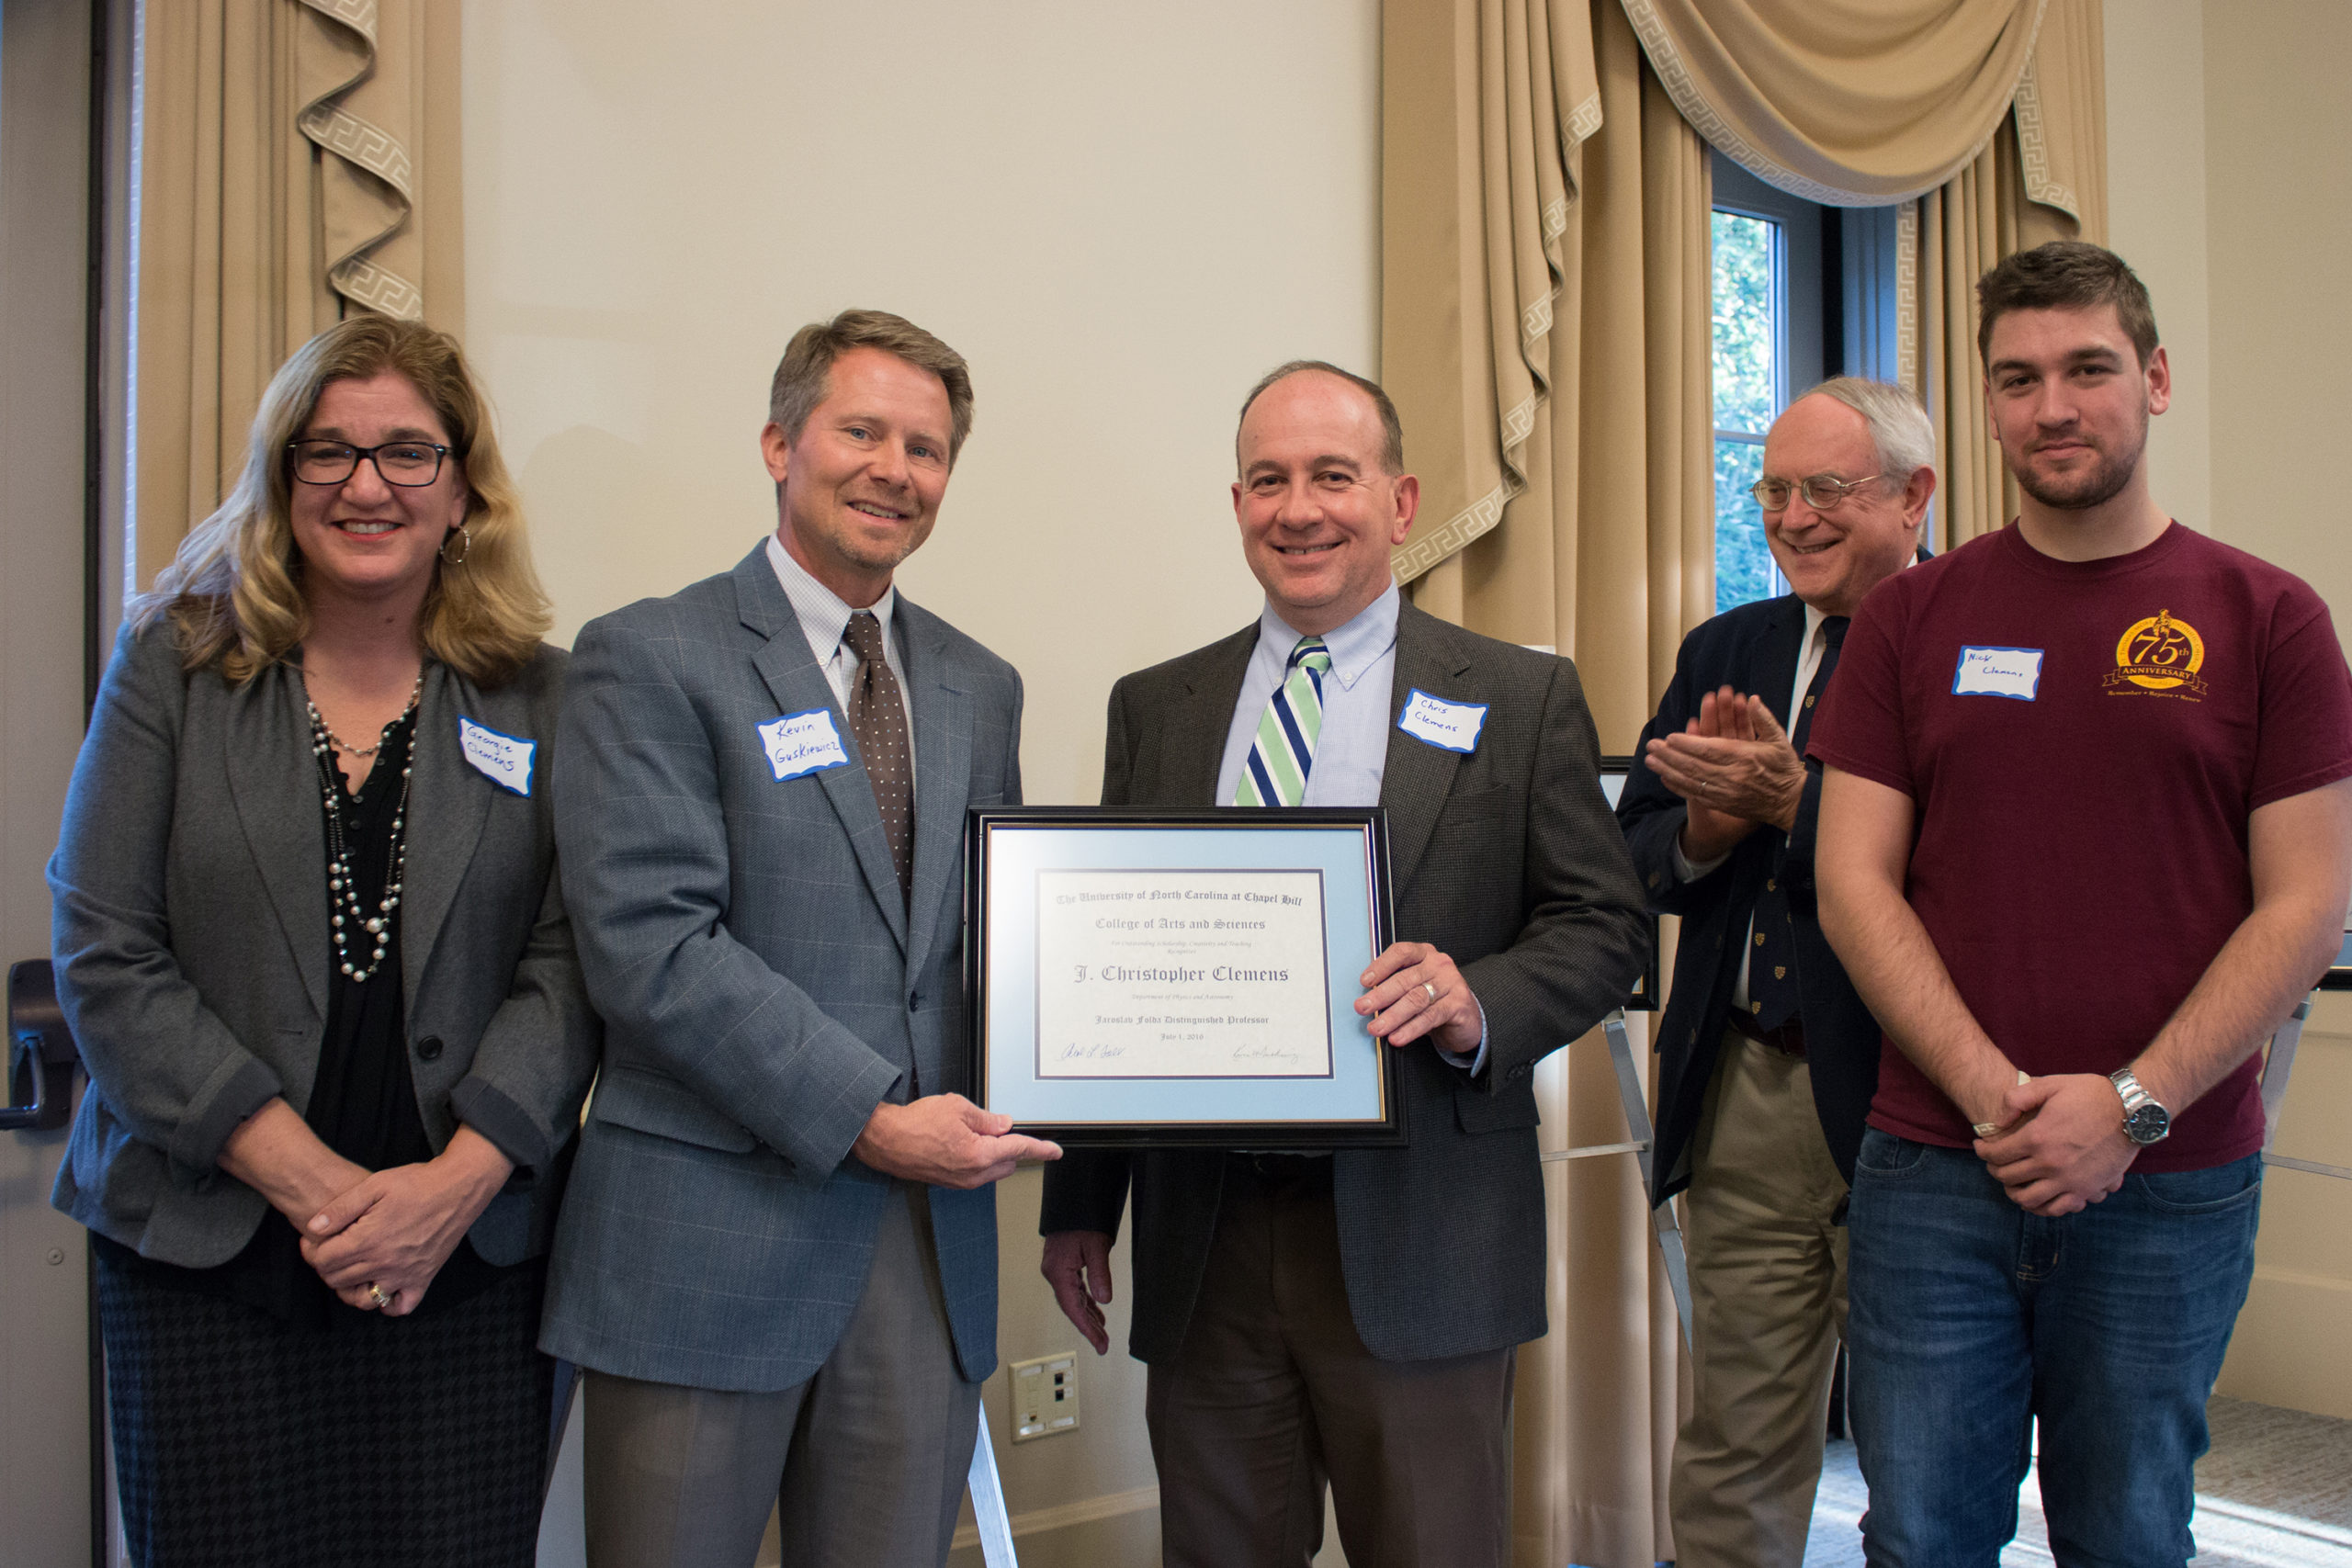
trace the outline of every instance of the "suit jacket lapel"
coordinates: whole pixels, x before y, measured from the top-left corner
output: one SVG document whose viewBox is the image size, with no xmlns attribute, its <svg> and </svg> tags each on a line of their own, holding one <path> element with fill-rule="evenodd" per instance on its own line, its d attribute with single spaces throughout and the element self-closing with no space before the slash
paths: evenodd
<svg viewBox="0 0 2352 1568">
<path fill-rule="evenodd" d="M 230 692 L 221 743 L 234 807 L 297 971 L 319 1017 L 325 1016 L 329 936 L 327 894 L 324 884 L 325 847 L 321 788 L 298 671 L 281 663 Z"/>
<path fill-rule="evenodd" d="M 740 615 L 744 626 L 767 640 L 752 656 L 752 664 L 783 715 L 822 709 L 831 714 L 844 749 L 856 765 L 824 769 L 814 775 L 839 817 L 870 888 L 903 954 L 908 945 L 907 908 L 862 755 L 829 682 L 814 660 L 802 629 L 767 559 L 764 542 L 734 569 Z M 918 788 L 922 760 L 918 753 Z"/>
<path fill-rule="evenodd" d="M 481 724 L 480 693 L 455 672 L 438 662 L 428 665 L 413 735 L 401 913 L 403 993 L 410 1019 L 414 1019 L 420 984 L 486 823 L 496 785 L 464 762 L 456 734 L 461 713 Z M 544 754 L 535 754 L 533 789 L 544 787 Z"/>
<path fill-rule="evenodd" d="M 907 955 L 910 971 L 920 969 L 930 954 L 947 883 L 961 871 L 965 809 L 969 799 L 972 765 L 972 719 L 968 693 L 957 683 L 958 674 L 947 662 L 945 643 L 933 618 L 899 596 L 894 616 L 907 677 L 909 718 L 913 731 L 916 793 Z"/>
<path fill-rule="evenodd" d="M 1409 604 L 1400 605 L 1390 719 L 1381 799 L 1387 815 L 1394 886 L 1400 900 L 1426 848 L 1464 755 L 1421 742 L 1395 726 L 1413 689 L 1450 701 L 1475 702 L 1486 700 L 1475 687 L 1474 663 L 1467 652 L 1443 637 L 1442 623 Z"/>
<path fill-rule="evenodd" d="M 1752 694 L 1762 695 L 1784 730 L 1792 730 L 1791 698 L 1802 652 L 1805 617 L 1804 604 L 1792 593 L 1776 600 L 1776 615 L 1759 643 L 1754 666 Z"/>
<path fill-rule="evenodd" d="M 1226 805 L 1216 796 L 1225 748 L 1247 670 L 1260 637 L 1260 626 L 1256 622 L 1203 650 L 1200 660 L 1186 674 L 1184 694 L 1165 715 L 1166 732 L 1172 742 L 1164 749 L 1161 800 L 1134 804 Z"/>
</svg>

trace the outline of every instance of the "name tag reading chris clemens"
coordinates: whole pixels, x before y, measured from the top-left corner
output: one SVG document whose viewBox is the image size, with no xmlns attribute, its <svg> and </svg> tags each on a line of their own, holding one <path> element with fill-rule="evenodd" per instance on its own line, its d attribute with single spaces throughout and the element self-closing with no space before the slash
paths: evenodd
<svg viewBox="0 0 2352 1568">
<path fill-rule="evenodd" d="M 786 716 L 755 727 L 776 780 L 781 781 L 835 767 L 847 765 L 849 759 L 830 710 L 817 709 Z"/>
<path fill-rule="evenodd" d="M 521 795 L 529 796 L 536 740 L 506 736 L 459 716 L 459 736 L 461 753 L 469 763 L 501 786 Z"/>
<path fill-rule="evenodd" d="M 1967 646 L 1961 649 L 1952 691 L 1954 694 L 1982 694 L 2028 701 L 2034 701 L 2045 650 L 2036 649 Z"/>
<path fill-rule="evenodd" d="M 1436 698 L 1416 688 L 1412 690 L 1396 723 L 1398 729 L 1433 747 L 1465 754 L 1474 751 L 1488 711 L 1488 705 L 1453 702 Z"/>
</svg>

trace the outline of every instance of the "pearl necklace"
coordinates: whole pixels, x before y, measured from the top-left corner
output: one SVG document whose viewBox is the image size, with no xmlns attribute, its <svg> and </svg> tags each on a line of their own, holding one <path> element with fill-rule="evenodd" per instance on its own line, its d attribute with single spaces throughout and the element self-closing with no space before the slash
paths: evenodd
<svg viewBox="0 0 2352 1568">
<path fill-rule="evenodd" d="M 401 899 L 405 855 L 404 818 L 413 769 L 413 738 L 409 761 L 402 766 L 400 799 L 394 808 L 386 886 L 374 917 L 369 916 L 360 900 L 344 829 L 342 808 L 343 782 L 334 754 L 337 748 L 361 757 L 379 752 L 391 731 L 418 710 L 424 676 L 421 671 L 403 712 L 382 728 L 375 745 L 363 749 L 353 747 L 334 735 L 306 694 L 306 706 L 312 731 L 312 749 L 321 767 L 330 858 L 327 869 L 331 915 L 331 932 L 338 971 L 356 984 L 369 981 L 384 961 L 394 914 Z M 350 955 L 349 938 L 356 933 L 372 945 L 372 954 L 356 963 Z"/>
</svg>

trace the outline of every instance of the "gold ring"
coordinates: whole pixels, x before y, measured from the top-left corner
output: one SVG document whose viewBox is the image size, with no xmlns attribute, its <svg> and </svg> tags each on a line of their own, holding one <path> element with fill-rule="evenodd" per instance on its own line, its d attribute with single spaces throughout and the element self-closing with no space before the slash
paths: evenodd
<svg viewBox="0 0 2352 1568">
<path fill-rule="evenodd" d="M 1438 992 L 1432 982 L 1424 981 L 1421 987 L 1425 992 L 1428 1001 L 1433 1004 L 1438 998 Z"/>
<path fill-rule="evenodd" d="M 386 1293 L 379 1285 L 371 1282 L 368 1287 L 369 1293 L 379 1310 L 390 1308 L 395 1299 L 394 1295 Z"/>
</svg>

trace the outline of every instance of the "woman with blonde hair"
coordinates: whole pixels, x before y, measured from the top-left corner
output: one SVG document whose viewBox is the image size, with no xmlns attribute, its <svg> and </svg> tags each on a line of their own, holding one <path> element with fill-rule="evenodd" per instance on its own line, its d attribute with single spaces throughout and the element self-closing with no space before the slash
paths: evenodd
<svg viewBox="0 0 2352 1568">
<path fill-rule="evenodd" d="M 453 339 L 424 326 L 364 314 L 323 332 L 289 357 L 263 396 L 240 481 L 128 616 L 77 761 L 50 877 L 60 997 L 91 1076 L 52 1201 L 93 1231 L 123 1520 L 133 1560 L 154 1568 L 206 1564 L 530 1564 L 548 1441 L 552 1366 L 535 1350 L 545 1249 L 598 1042 L 559 891 L 547 776 L 565 655 L 539 641 L 550 618 L 483 404 Z"/>
</svg>

